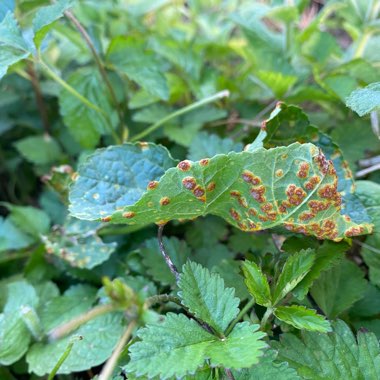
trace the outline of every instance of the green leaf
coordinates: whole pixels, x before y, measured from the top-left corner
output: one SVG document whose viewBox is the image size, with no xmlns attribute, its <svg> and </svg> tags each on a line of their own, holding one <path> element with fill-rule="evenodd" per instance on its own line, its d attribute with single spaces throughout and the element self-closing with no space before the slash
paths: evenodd
<svg viewBox="0 0 380 380">
<path fill-rule="evenodd" d="M 162 74 L 165 70 L 163 66 L 152 53 L 145 50 L 141 43 L 136 41 L 131 38 L 125 38 L 120 36 L 112 40 L 107 53 L 108 60 L 120 71 L 128 76 L 132 80 L 152 95 L 164 100 L 168 100 L 169 96 L 169 90 L 165 76 Z"/>
<path fill-rule="evenodd" d="M 372 83 L 365 87 L 361 89 L 354 90 L 348 97 L 346 100 L 346 105 L 356 112 L 359 116 L 363 116 L 377 109 L 380 105 L 380 82 L 375 82 L 377 83 Z"/>
<path fill-rule="evenodd" d="M 1 49 L 0 56 L 0 80 L 6 74 L 9 67 L 30 55 L 30 49 L 25 41 L 22 36 L 16 20 L 12 12 L 8 12 L 2 20 L 0 24 L 0 45 Z"/>
<path fill-rule="evenodd" d="M 293 326 L 298 329 L 302 329 L 310 331 L 329 332 L 331 331 L 331 327 L 329 322 L 322 316 L 317 314 L 315 310 L 307 309 L 306 307 L 297 305 L 292 305 L 290 306 L 280 306 L 274 309 L 274 315 L 280 320 Z"/>
<path fill-rule="evenodd" d="M 5 219 L 0 216 L 0 252 L 10 250 L 22 249 L 32 244 L 35 240 L 25 233 L 20 229 L 11 221 L 9 217 Z"/>
<path fill-rule="evenodd" d="M 98 366 L 108 359 L 112 353 L 125 328 L 122 324 L 123 318 L 123 313 L 110 313 L 95 318 L 78 328 L 74 333 L 63 339 L 46 344 L 42 343 L 37 343 L 32 346 L 27 354 L 26 360 L 29 367 L 29 371 L 41 376 L 50 373 L 67 347 L 68 344 L 73 335 L 80 335 L 82 339 L 74 344 L 70 354 L 59 369 L 57 374 L 67 374 L 73 372 L 84 371 L 92 367 Z"/>
<path fill-rule="evenodd" d="M 282 299 L 298 285 L 311 269 L 313 265 L 315 258 L 315 252 L 311 249 L 307 249 L 291 255 L 289 257 L 286 261 L 273 291 L 273 303 L 276 304 Z"/>
<path fill-rule="evenodd" d="M 325 334 L 303 331 L 300 339 L 292 334 L 284 334 L 281 339 L 280 344 L 275 344 L 279 350 L 279 359 L 288 362 L 290 366 L 297 370 L 298 374 L 303 378 L 317 380 L 358 379 L 376 379 L 380 377 L 380 353 L 378 341 L 374 333 L 358 332 L 357 341 L 347 325 L 343 321 L 332 322 L 333 329 L 333 333 Z"/>
<path fill-rule="evenodd" d="M 156 181 L 163 175 L 166 170 L 175 164 L 166 148 L 152 144 L 140 144 L 126 144 L 118 146 L 112 146 L 105 149 L 98 150 L 92 155 L 88 156 L 86 160 L 79 168 L 79 177 L 72 186 L 70 194 L 70 210 L 72 214 L 81 219 L 95 220 L 100 216 L 105 217 L 113 213 L 116 209 L 120 209 L 126 205 L 135 203 L 146 190 L 149 181 Z"/>
<path fill-rule="evenodd" d="M 72 73 L 67 79 L 67 83 L 71 86 L 84 97 L 98 107 L 101 112 L 90 108 L 80 100 L 64 89 L 60 93 L 59 98 L 60 112 L 66 125 L 74 139 L 84 148 L 92 148 L 96 146 L 99 141 L 101 135 L 111 134 L 116 127 L 118 121 L 116 112 L 107 94 L 109 94 L 107 88 L 96 70 L 81 69 Z"/>
<path fill-rule="evenodd" d="M 278 71 L 274 71 L 258 70 L 256 73 L 257 77 L 264 85 L 270 89 L 273 94 L 274 98 L 282 98 L 287 92 L 297 81 L 297 77 L 292 75 L 286 75 Z"/>
<path fill-rule="evenodd" d="M 16 148 L 23 157 L 34 164 L 39 165 L 47 165 L 52 163 L 58 161 L 61 155 L 61 149 L 57 142 L 53 138 L 48 135 L 42 136 L 30 136 L 16 142 L 15 145 Z"/>
<path fill-rule="evenodd" d="M 265 334 L 257 331 L 258 325 L 250 325 L 246 323 L 237 324 L 228 337 L 221 340 L 206 331 L 194 321 L 181 314 L 168 313 L 161 324 L 150 325 L 138 331 L 138 337 L 142 340 L 133 344 L 129 350 L 131 360 L 124 369 L 127 373 L 132 372 L 138 376 L 147 375 L 150 379 L 159 376 L 163 380 L 173 377 L 181 378 L 187 374 L 191 374 L 204 365 L 209 359 L 211 366 L 223 366 L 229 368 L 246 368 L 258 362 L 261 351 L 266 345 L 261 339 Z"/>
<path fill-rule="evenodd" d="M 3 0 L 0 4 L 0 21 L 2 21 L 8 12 L 14 12 L 15 6 L 15 1 L 13 0 Z"/>
<path fill-rule="evenodd" d="M 318 279 L 314 283 L 310 291 L 312 296 L 318 305 L 330 319 L 334 319 L 341 313 L 347 309 L 357 301 L 364 296 L 367 286 L 367 282 L 364 278 L 364 274 L 358 266 L 352 262 L 346 259 L 345 259 L 329 270 L 322 273 Z"/>
<path fill-rule="evenodd" d="M 243 148 L 243 144 L 239 143 L 235 143 L 232 139 L 228 138 L 222 138 L 217 135 L 213 134 L 209 134 L 205 132 L 199 132 L 192 141 L 189 150 L 188 158 L 195 161 L 207 157 L 212 157 L 218 154 L 227 154 L 231 151 L 240 152 Z"/>
<path fill-rule="evenodd" d="M 322 272 L 327 270 L 334 266 L 338 261 L 344 257 L 344 252 L 348 250 L 349 247 L 347 243 L 344 242 L 336 243 L 328 241 L 325 241 L 321 247 L 316 251 L 315 261 L 311 269 L 293 291 L 293 295 L 302 300 L 307 294 L 309 289 Z"/>
<path fill-rule="evenodd" d="M 208 160 L 202 160 L 198 162 L 182 161 L 174 168 L 167 170 L 158 183 L 152 184 L 136 203 L 123 208 L 123 204 L 119 203 L 120 211 L 115 207 L 107 207 L 110 222 L 143 225 L 154 222 L 161 224 L 173 219 L 192 219 L 198 216 L 212 214 L 222 217 L 234 226 L 246 231 L 256 231 L 277 226 L 284 226 L 289 230 L 338 241 L 347 236 L 352 236 L 371 231 L 372 227 L 367 223 L 358 225 L 341 214 L 341 196 L 337 191 L 337 177 L 331 163 L 326 161 L 324 157 L 314 145 L 296 143 L 286 147 L 281 147 L 269 150 L 258 149 L 253 152 L 231 153 L 227 155 L 218 155 Z M 98 219 L 107 212 L 101 214 L 99 208 L 87 207 L 88 202 L 83 202 L 82 197 L 90 198 L 94 192 L 84 193 L 77 181 L 71 191 L 71 213 L 78 218 Z M 109 183 L 101 199 L 114 197 L 112 185 Z M 79 179 L 86 171 L 88 166 L 84 165 L 79 171 Z M 131 145 L 124 149 L 134 149 Z"/>
<path fill-rule="evenodd" d="M 268 349 L 265 353 L 260 359 L 258 364 L 255 365 L 249 369 L 238 371 L 233 371 L 233 374 L 236 380 L 274 380 L 272 379 L 281 380 L 299 380 L 301 379 L 297 374 L 296 370 L 292 368 L 285 362 L 279 362 L 275 361 L 277 356 L 277 352 L 273 350 Z"/>
<path fill-rule="evenodd" d="M 188 308 L 191 313 L 201 320 L 207 323 L 219 333 L 223 334 L 232 320 L 236 317 L 239 312 L 239 304 L 240 300 L 234 296 L 235 292 L 233 288 L 225 288 L 223 279 L 217 274 L 211 273 L 200 265 L 189 261 L 183 267 L 178 285 L 181 290 L 178 294 L 182 300 L 182 304 Z"/>
<path fill-rule="evenodd" d="M 39 49 L 42 42 L 44 38 L 53 25 L 51 24 L 63 16 L 65 11 L 69 9 L 73 5 L 73 0 L 58 0 L 57 2 L 51 5 L 39 8 L 33 20 L 34 41 L 38 49 Z"/>
<path fill-rule="evenodd" d="M 255 262 L 246 261 L 242 264 L 242 268 L 245 278 L 245 282 L 248 289 L 250 293 L 255 299 L 256 303 L 263 306 L 270 307 L 272 304 L 272 302 L 269 285 L 266 276 L 262 272 L 260 268 Z"/>
</svg>

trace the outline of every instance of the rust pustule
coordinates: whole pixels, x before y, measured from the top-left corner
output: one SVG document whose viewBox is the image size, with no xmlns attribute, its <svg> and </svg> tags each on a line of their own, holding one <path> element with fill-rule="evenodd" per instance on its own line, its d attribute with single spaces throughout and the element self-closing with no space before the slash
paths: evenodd
<svg viewBox="0 0 380 380">
<path fill-rule="evenodd" d="M 149 145 L 148 142 L 139 142 L 138 144 L 141 149 L 144 150 L 149 149 Z"/>
<path fill-rule="evenodd" d="M 250 192 L 252 196 L 256 201 L 260 203 L 264 203 L 266 200 L 265 196 L 264 195 L 266 191 L 265 187 L 263 186 L 257 186 L 259 187 L 255 187 L 251 188 Z"/>
<path fill-rule="evenodd" d="M 282 177 L 283 175 L 283 170 L 282 169 L 278 169 L 277 171 L 276 169 L 275 175 L 278 177 Z"/>
<path fill-rule="evenodd" d="M 364 232 L 364 228 L 361 226 L 357 226 L 359 227 L 352 227 L 345 231 L 345 236 L 348 237 L 356 236 L 362 234 Z"/>
<path fill-rule="evenodd" d="M 253 174 L 253 173 L 247 170 L 246 170 L 242 172 L 242 177 L 245 182 L 250 183 L 253 185 L 258 185 L 261 183 L 261 179 Z"/>
<path fill-rule="evenodd" d="M 240 221 L 241 217 L 239 213 L 235 209 L 231 208 L 230 210 L 230 214 L 232 218 L 236 221 Z"/>
<path fill-rule="evenodd" d="M 201 166 L 207 166 L 209 163 L 209 159 L 207 158 L 203 158 L 205 159 L 201 159 L 199 162 Z"/>
<path fill-rule="evenodd" d="M 292 184 L 287 187 L 286 192 L 287 198 L 288 196 L 288 201 L 291 205 L 296 206 L 300 205 L 306 196 L 307 195 L 305 191 L 301 188 L 293 184 Z"/>
<path fill-rule="evenodd" d="M 191 165 L 190 161 L 186 160 L 179 162 L 177 166 L 181 171 L 186 171 L 190 170 L 191 166 Z"/>
<path fill-rule="evenodd" d="M 327 210 L 329 207 L 329 203 L 327 202 L 315 200 L 312 200 L 308 202 L 308 206 L 312 211 L 316 213 L 322 211 Z"/>
<path fill-rule="evenodd" d="M 341 197 L 338 191 L 337 190 L 337 182 L 334 182 L 334 184 L 327 184 L 322 187 L 318 190 L 318 195 L 322 198 L 332 201 L 335 206 L 337 207 L 341 205 Z"/>
<path fill-rule="evenodd" d="M 165 206 L 169 204 L 170 203 L 170 199 L 168 197 L 164 197 L 160 199 L 160 205 Z"/>
<path fill-rule="evenodd" d="M 129 211 L 128 212 L 124 212 L 122 215 L 122 217 L 129 219 L 134 217 L 135 216 L 135 212 Z"/>
<path fill-rule="evenodd" d="M 182 183 L 186 189 L 191 190 L 193 190 L 196 186 L 196 182 L 195 178 L 191 177 L 185 177 L 184 179 L 183 177 Z"/>
<path fill-rule="evenodd" d="M 258 215 L 258 218 L 263 222 L 267 222 L 268 221 L 268 217 L 263 215 Z"/>
<path fill-rule="evenodd" d="M 252 221 L 248 221 L 248 224 L 249 230 L 254 231 L 258 230 L 259 228 L 259 226 Z"/>
<path fill-rule="evenodd" d="M 314 157 L 314 160 L 318 167 L 321 172 L 325 175 L 328 173 L 329 165 L 329 164 L 324 155 L 321 151 L 320 151 L 318 155 Z"/>
<path fill-rule="evenodd" d="M 110 222 L 111 220 L 111 216 L 105 216 L 107 217 L 102 217 L 101 220 L 103 222 Z"/>
<path fill-rule="evenodd" d="M 267 203 L 265 204 L 260 207 L 262 211 L 265 211 L 263 212 L 267 213 L 273 209 L 273 205 L 271 203 Z"/>
<path fill-rule="evenodd" d="M 148 190 L 152 190 L 156 188 L 157 188 L 159 182 L 157 181 L 150 181 L 148 184 L 147 188 Z"/>
<path fill-rule="evenodd" d="M 251 207 L 250 209 L 249 207 L 248 214 L 252 216 L 256 216 L 257 214 L 257 210 Z"/>
<path fill-rule="evenodd" d="M 248 208 L 248 204 L 246 198 L 241 196 L 242 197 L 240 197 L 237 199 L 239 204 L 243 207 L 246 208 Z"/>
<path fill-rule="evenodd" d="M 211 182 L 207 185 L 206 190 L 210 192 L 214 190 L 216 186 L 215 182 Z"/>
<path fill-rule="evenodd" d="M 241 192 L 236 190 L 232 190 L 231 192 L 230 190 L 230 195 L 233 197 L 237 197 L 237 198 L 241 196 Z"/>
<path fill-rule="evenodd" d="M 310 191 L 314 189 L 316 185 L 318 185 L 321 180 L 322 179 L 318 176 L 317 175 L 310 177 L 309 180 L 304 183 L 304 187 L 308 190 L 310 190 Z"/>
<path fill-rule="evenodd" d="M 248 230 L 248 228 L 246 224 L 242 222 L 238 222 L 238 226 L 241 230 L 246 231 Z"/>
<path fill-rule="evenodd" d="M 304 162 L 299 165 L 299 169 L 296 175 L 300 178 L 307 178 L 308 174 L 309 174 L 309 170 L 310 166 L 308 163 Z"/>
<path fill-rule="evenodd" d="M 194 188 L 193 193 L 197 198 L 201 198 L 205 193 L 205 190 L 200 186 L 198 185 Z"/>
<path fill-rule="evenodd" d="M 315 217 L 315 213 L 306 211 L 302 213 L 299 216 L 299 220 L 302 221 L 307 221 Z"/>
</svg>

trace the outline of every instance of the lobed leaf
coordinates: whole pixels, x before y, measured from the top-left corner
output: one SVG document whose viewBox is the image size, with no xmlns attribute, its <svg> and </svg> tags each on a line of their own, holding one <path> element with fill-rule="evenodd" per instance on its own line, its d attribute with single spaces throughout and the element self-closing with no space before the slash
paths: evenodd
<svg viewBox="0 0 380 380">
<path fill-rule="evenodd" d="M 144 225 L 150 223 L 162 224 L 174 219 L 192 219 L 201 215 L 213 214 L 223 218 L 233 225 L 245 231 L 255 231 L 279 226 L 283 226 L 291 231 L 315 236 L 321 239 L 328 239 L 339 241 L 344 238 L 371 232 L 373 227 L 368 223 L 357 224 L 349 217 L 341 213 L 341 195 L 337 189 L 337 179 L 336 172 L 331 161 L 327 161 L 318 148 L 311 144 L 300 144 L 296 143 L 286 147 L 280 147 L 272 149 L 257 149 L 252 152 L 222 154 L 196 162 L 182 161 L 174 168 L 168 169 L 159 181 L 153 175 L 145 193 L 139 199 L 142 189 L 132 198 L 136 203 L 131 202 L 124 193 L 128 191 L 124 183 L 132 182 L 133 177 L 120 172 L 119 178 L 111 177 L 109 171 L 105 172 L 103 165 L 96 168 L 97 181 L 93 179 L 83 187 L 83 181 L 78 181 L 73 185 L 71 193 L 71 211 L 74 216 L 85 219 L 101 219 L 115 223 L 125 223 L 135 225 Z M 92 156 L 90 162 L 79 169 L 79 178 L 94 170 L 91 166 L 91 161 L 99 162 L 103 154 L 99 151 Z M 107 178 L 107 185 L 101 187 L 101 192 L 97 191 L 101 177 Z M 119 199 L 116 208 L 114 203 L 107 204 L 107 198 L 112 198 L 117 195 Z M 126 144 L 123 148 L 110 148 L 110 152 L 116 149 L 124 149 L 133 151 L 137 148 Z M 112 185 L 119 185 L 117 192 Z M 120 176 L 124 187 L 120 188 Z M 123 205 L 123 197 L 127 198 Z"/>
<path fill-rule="evenodd" d="M 359 116 L 363 116 L 379 108 L 380 106 L 380 82 L 375 82 L 377 83 L 372 83 L 367 86 L 363 88 L 354 90 L 346 99 L 346 105 L 356 112 Z"/>
</svg>

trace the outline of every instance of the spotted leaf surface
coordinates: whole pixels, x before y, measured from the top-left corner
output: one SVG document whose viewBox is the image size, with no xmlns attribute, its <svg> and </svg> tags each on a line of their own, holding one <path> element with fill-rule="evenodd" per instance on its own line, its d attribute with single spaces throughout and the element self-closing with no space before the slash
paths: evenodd
<svg viewBox="0 0 380 380">
<path fill-rule="evenodd" d="M 130 205 L 119 209 L 113 208 L 114 212 L 109 214 L 96 213 L 99 208 L 86 209 L 83 213 L 82 198 L 94 199 L 93 195 L 87 193 L 83 194 L 77 183 L 72 190 L 71 198 L 75 205 L 71 207 L 72 214 L 79 218 L 96 216 L 104 221 L 141 225 L 152 223 L 162 224 L 174 219 L 191 219 L 208 214 L 214 214 L 223 218 L 231 224 L 245 231 L 256 231 L 282 225 L 290 231 L 338 241 L 343 238 L 368 233 L 373 229 L 369 223 L 357 224 L 346 215 L 341 214 L 341 196 L 337 189 L 337 176 L 332 162 L 327 160 L 318 148 L 312 144 L 302 144 L 296 143 L 286 147 L 280 147 L 272 149 L 258 149 L 253 152 L 232 152 L 227 155 L 217 155 L 210 159 L 203 159 L 197 162 L 183 161 L 166 172 L 159 181 L 148 182 L 147 190 L 135 204 L 130 204 L 142 191 L 140 187 L 128 200 Z M 123 197 L 122 189 L 117 189 L 118 199 L 113 205 L 122 205 Z M 113 204 L 107 204 L 102 210 L 110 212 Z M 102 199 L 112 198 L 112 194 L 101 194 Z M 108 179 L 109 191 L 113 192 L 113 187 Z M 88 167 L 84 166 L 81 171 L 88 172 Z M 123 188 L 130 193 L 133 189 Z M 133 183 L 133 178 L 129 178 L 129 183 Z M 96 187 L 95 179 L 92 187 Z"/>
</svg>

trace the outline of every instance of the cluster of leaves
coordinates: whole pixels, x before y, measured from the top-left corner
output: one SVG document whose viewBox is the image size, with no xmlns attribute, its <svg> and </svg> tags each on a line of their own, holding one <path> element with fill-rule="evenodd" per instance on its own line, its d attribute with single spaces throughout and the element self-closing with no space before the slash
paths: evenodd
<svg viewBox="0 0 380 380">
<path fill-rule="evenodd" d="M 5 380 L 50 378 L 70 379 L 273 379 L 380 379 L 380 228 L 379 125 L 377 112 L 380 105 L 379 65 L 380 5 L 374 0 L 317 1 L 192 0 L 184 2 L 138 0 L 130 1 L 60 0 L 54 1 L 6 0 L 0 2 L 0 197 L 0 378 Z"/>
</svg>

